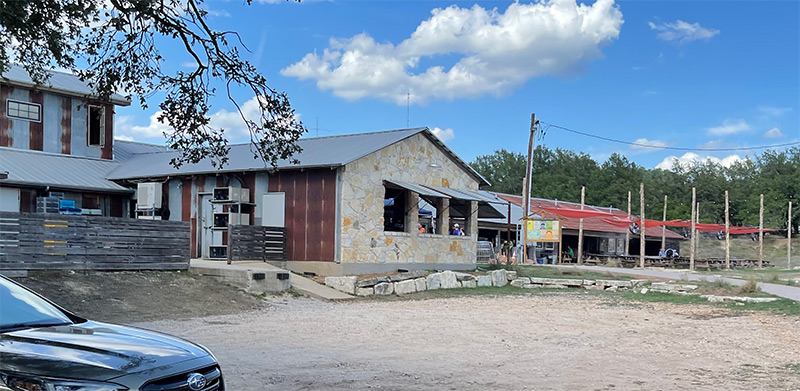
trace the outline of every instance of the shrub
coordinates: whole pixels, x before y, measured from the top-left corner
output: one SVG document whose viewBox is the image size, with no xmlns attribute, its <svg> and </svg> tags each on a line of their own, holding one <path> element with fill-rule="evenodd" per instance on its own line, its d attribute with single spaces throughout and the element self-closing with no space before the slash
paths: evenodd
<svg viewBox="0 0 800 391">
<path fill-rule="evenodd" d="M 757 282 L 755 278 L 752 277 L 748 279 L 748 280 L 745 284 L 741 286 L 739 292 L 743 294 L 755 293 L 756 292 L 760 291 L 760 289 Z"/>
</svg>

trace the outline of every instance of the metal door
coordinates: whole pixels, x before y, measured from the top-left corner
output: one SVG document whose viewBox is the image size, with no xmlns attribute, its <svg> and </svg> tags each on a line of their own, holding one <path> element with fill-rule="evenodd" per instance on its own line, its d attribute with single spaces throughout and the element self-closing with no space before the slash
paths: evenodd
<svg viewBox="0 0 800 391">
<path fill-rule="evenodd" d="M 213 222 L 214 204 L 211 203 L 212 199 L 212 194 L 200 194 L 198 197 L 198 215 L 200 218 L 199 230 L 200 230 L 198 237 L 200 238 L 198 245 L 200 246 L 202 258 L 210 258 L 209 246 L 213 244 Z"/>
</svg>

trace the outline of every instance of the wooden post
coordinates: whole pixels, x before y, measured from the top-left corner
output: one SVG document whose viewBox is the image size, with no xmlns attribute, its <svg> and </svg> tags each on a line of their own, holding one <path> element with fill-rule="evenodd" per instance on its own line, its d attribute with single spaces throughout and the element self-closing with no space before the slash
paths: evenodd
<svg viewBox="0 0 800 391">
<path fill-rule="evenodd" d="M 760 196 L 759 231 L 759 254 L 758 267 L 763 269 L 763 252 L 764 248 L 763 243 L 763 237 L 764 233 L 763 229 L 764 221 L 764 196 L 763 192 Z"/>
<path fill-rule="evenodd" d="M 579 221 L 579 226 L 578 249 L 578 264 L 581 265 L 583 260 L 583 217 Z M 582 186 L 581 191 L 581 210 L 584 210 L 585 194 L 585 186 Z"/>
<path fill-rule="evenodd" d="M 629 247 L 630 243 L 630 229 L 628 229 L 627 231 L 626 229 L 625 246 L 625 255 L 628 256 L 630 255 Z M 627 208 L 627 216 L 630 221 L 631 215 L 631 191 L 628 191 Z"/>
<path fill-rule="evenodd" d="M 646 235 L 645 212 L 644 189 L 644 184 L 640 182 L 640 223 L 640 263 L 640 268 L 645 268 L 645 253 Z"/>
<path fill-rule="evenodd" d="M 789 201 L 788 212 L 787 217 L 788 215 L 787 222 L 787 269 L 791 269 L 791 255 L 792 245 L 791 241 L 792 227 L 792 203 L 793 202 Z"/>
<path fill-rule="evenodd" d="M 725 192 L 725 247 L 726 245 L 725 254 L 725 263 L 726 269 L 730 270 L 730 231 L 729 208 L 729 192 L 727 189 Z"/>
<path fill-rule="evenodd" d="M 666 226 L 662 224 L 662 233 L 661 248 L 665 250 L 666 248 L 665 240 L 666 232 Z M 667 203 L 668 197 L 666 194 L 664 197 L 664 205 L 662 221 L 666 222 L 667 207 Z"/>
<path fill-rule="evenodd" d="M 530 196 L 532 185 L 531 187 L 532 156 L 534 148 L 536 128 L 535 113 L 531 113 L 531 117 L 530 132 L 528 150 L 526 168 L 526 174 L 523 183 L 523 192 L 524 192 L 522 201 L 523 203 L 523 219 L 526 219 L 530 213 Z M 523 248 L 523 253 L 521 262 L 524 264 L 527 260 L 527 249 Z M 523 224 L 523 237 L 527 239 L 527 224 Z"/>
<path fill-rule="evenodd" d="M 558 256 L 558 265 L 562 264 L 563 248 L 562 250 L 563 236 L 562 237 L 563 232 L 562 223 L 559 219 L 559 229 Z"/>
<path fill-rule="evenodd" d="M 696 204 L 696 189 L 694 186 L 692 189 L 691 222 L 690 241 L 690 263 L 689 267 L 690 271 L 693 271 L 695 266 L 695 247 L 696 225 L 696 211 L 697 213 Z"/>
<path fill-rule="evenodd" d="M 699 253 L 699 243 L 700 237 L 699 232 L 696 228 L 694 231 L 695 251 L 697 253 Z M 699 224 L 700 210 L 700 202 L 697 202 L 695 208 L 695 218 L 696 224 Z"/>
</svg>

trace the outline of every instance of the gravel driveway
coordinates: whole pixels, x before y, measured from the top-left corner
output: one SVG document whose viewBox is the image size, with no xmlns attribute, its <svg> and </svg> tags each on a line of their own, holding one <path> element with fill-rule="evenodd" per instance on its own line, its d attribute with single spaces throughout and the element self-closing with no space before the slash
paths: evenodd
<svg viewBox="0 0 800 391">
<path fill-rule="evenodd" d="M 186 320 L 143 323 L 138 325 L 182 336 L 210 347 L 221 361 L 230 390 L 398 389 L 434 390 L 564 390 L 663 390 L 696 389 L 719 390 L 800 389 L 800 317 L 759 314 L 734 316 L 727 310 L 706 306 L 679 306 L 668 304 L 610 303 L 599 297 L 558 294 L 554 295 L 480 297 L 393 301 L 360 300 L 346 303 L 330 303 L 301 298 L 278 298 L 266 309 L 238 314 Z"/>
</svg>

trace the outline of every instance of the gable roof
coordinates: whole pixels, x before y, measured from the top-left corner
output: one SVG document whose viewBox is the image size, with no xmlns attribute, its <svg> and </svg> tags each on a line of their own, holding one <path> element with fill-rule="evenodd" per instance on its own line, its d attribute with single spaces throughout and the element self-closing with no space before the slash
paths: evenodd
<svg viewBox="0 0 800 391">
<path fill-rule="evenodd" d="M 114 139 L 113 151 L 114 153 L 114 160 L 121 162 L 129 159 L 138 154 L 145 153 L 169 151 L 168 147 L 161 145 L 152 144 L 139 142 L 116 139 Z"/>
<path fill-rule="evenodd" d="M 294 165 L 290 159 L 278 160 L 276 170 L 334 167 L 342 166 L 415 135 L 421 133 L 445 152 L 461 167 L 482 185 L 489 184 L 486 180 L 440 141 L 428 128 L 416 128 L 300 139 L 297 143 L 303 150 L 292 157 L 300 162 Z M 196 164 L 184 164 L 180 169 L 176 169 L 168 162 L 179 155 L 177 151 L 171 150 L 160 152 L 138 153 L 123 162 L 119 167 L 109 174 L 109 180 L 124 180 L 154 178 L 169 176 L 272 170 L 273 168 L 262 160 L 254 157 L 254 150 L 251 144 L 231 144 L 227 163 L 221 170 L 213 167 L 210 160 L 206 159 Z"/>
<path fill-rule="evenodd" d="M 0 185 L 11 184 L 15 185 L 43 187 L 47 186 L 62 190 L 77 190 L 103 192 L 130 193 L 132 190 L 105 179 L 107 174 L 118 166 L 117 162 L 101 159 L 50 153 L 44 152 L 5 147 L 0 147 L 0 171 L 8 171 L 8 178 L 0 181 Z"/>
<path fill-rule="evenodd" d="M 86 98 L 96 97 L 95 92 L 86 82 L 81 81 L 79 77 L 70 73 L 48 70 L 50 77 L 43 85 L 36 85 L 28 73 L 22 66 L 11 64 L 8 70 L 0 76 L 0 82 L 17 86 L 45 91 L 49 91 L 71 96 Z M 129 98 L 117 93 L 113 93 L 109 98 L 112 103 L 122 106 L 129 106 L 131 103 Z"/>
</svg>

